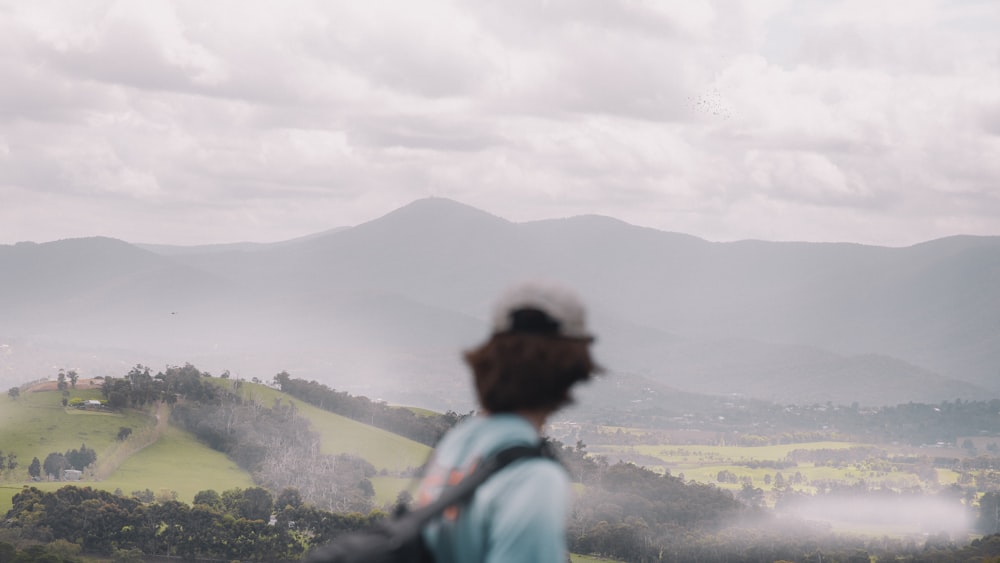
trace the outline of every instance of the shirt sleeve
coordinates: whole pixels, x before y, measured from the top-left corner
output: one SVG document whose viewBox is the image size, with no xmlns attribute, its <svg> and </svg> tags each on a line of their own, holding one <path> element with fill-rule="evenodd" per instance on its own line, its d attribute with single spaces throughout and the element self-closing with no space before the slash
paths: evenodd
<svg viewBox="0 0 1000 563">
<path fill-rule="evenodd" d="M 531 460 L 512 472 L 500 495 L 493 500 L 493 508 L 487 535 L 486 563 L 516 562 L 565 563 L 567 558 L 566 528 L 570 495 L 568 477 L 561 466 L 549 460 Z"/>
</svg>

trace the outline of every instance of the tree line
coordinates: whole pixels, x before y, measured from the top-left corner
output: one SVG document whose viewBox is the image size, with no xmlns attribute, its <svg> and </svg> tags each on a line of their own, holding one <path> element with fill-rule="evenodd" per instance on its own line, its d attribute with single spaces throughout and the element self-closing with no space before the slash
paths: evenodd
<svg viewBox="0 0 1000 563">
<path fill-rule="evenodd" d="M 318 382 L 294 378 L 284 371 L 274 376 L 273 381 L 281 391 L 314 406 L 397 434 L 426 445 L 434 446 L 446 430 L 471 413 L 463 415 L 450 411 L 443 414 L 431 413 L 417 414 L 408 408 L 391 406 L 381 401 L 374 401 L 364 396 L 355 396 L 343 391 L 338 391 Z"/>
<path fill-rule="evenodd" d="M 13 497 L 13 507 L 0 526 L 9 533 L 0 536 L 12 539 L 27 546 L 32 542 L 51 543 L 61 541 L 77 546 L 82 553 L 125 558 L 130 554 L 171 556 L 191 560 L 196 558 L 253 561 L 298 561 L 311 544 L 325 543 L 341 533 L 367 527 L 385 515 L 379 511 L 366 514 L 327 512 L 303 503 L 298 492 L 291 489 L 282 491 L 275 500 L 269 491 L 258 487 L 228 490 L 220 494 L 213 490 L 199 492 L 193 505 L 173 500 L 145 503 L 136 498 L 121 496 L 87 487 L 67 486 L 53 492 L 45 492 L 33 487 L 26 487 Z M 18 561 L 12 556 L 7 560 L 3 556 L 18 551 L 13 544 L 0 541 L 0 561 Z M 65 557 L 56 561 L 77 559 Z"/>
<path fill-rule="evenodd" d="M 603 443 L 642 443 L 643 436 L 653 443 L 661 443 L 654 429 L 693 429 L 716 434 L 728 444 L 754 446 L 833 440 L 919 445 L 956 442 L 958 438 L 968 436 L 1000 436 L 1000 399 L 943 401 L 936 404 L 911 402 L 892 406 L 864 407 L 857 404 L 847 405 L 822 404 L 804 405 L 783 405 L 760 400 L 732 398 L 726 401 L 705 402 L 697 412 L 684 411 L 682 406 L 660 406 L 655 404 L 625 405 L 615 409 L 580 408 L 574 415 L 578 422 L 587 422 L 607 426 L 642 427 L 650 430 L 643 434 L 606 434 L 599 437 Z"/>
<path fill-rule="evenodd" d="M 113 562 L 140 561 L 147 555 L 178 557 L 186 560 L 201 559 L 289 562 L 299 560 L 313 546 L 322 545 L 344 533 L 368 527 L 386 516 L 382 511 L 343 513 L 325 511 L 305 502 L 297 489 L 285 488 L 275 496 L 263 488 L 199 491 L 191 505 L 171 499 L 149 502 L 87 487 L 67 486 L 49 493 L 28 486 L 13 497 L 13 508 L 0 523 L 0 561 L 23 562 L 37 561 L 79 563 L 81 554 L 112 558 Z M 743 512 L 734 518 L 716 519 L 719 513 L 712 508 L 689 506 L 666 491 L 684 488 L 667 475 L 668 487 L 662 487 L 663 476 L 646 475 L 637 467 L 620 464 L 609 469 L 602 478 L 608 498 L 621 497 L 609 504 L 596 500 L 575 510 L 602 514 L 593 519 L 575 518 L 570 527 L 570 544 L 574 552 L 599 554 L 631 562 L 678 562 L 729 563 L 818 562 L 867 563 L 873 558 L 882 561 L 942 563 L 997 560 L 1000 555 L 1000 534 L 993 533 L 968 543 L 956 543 L 943 534 L 931 534 L 922 540 L 830 534 L 826 529 L 801 523 L 783 523 L 780 530 L 764 516 Z M 695 527 L 680 525 L 688 509 L 701 523 Z M 631 496 L 650 494 L 649 503 Z M 655 502 L 660 498 L 674 499 L 667 503 Z M 627 502 L 630 506 L 617 506 L 614 502 Z M 746 521 L 752 515 L 756 523 Z"/>
</svg>

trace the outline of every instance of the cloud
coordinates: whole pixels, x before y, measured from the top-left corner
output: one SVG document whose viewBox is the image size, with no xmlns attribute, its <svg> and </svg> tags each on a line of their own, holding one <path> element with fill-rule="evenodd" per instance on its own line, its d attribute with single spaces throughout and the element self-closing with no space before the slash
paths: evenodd
<svg viewBox="0 0 1000 563">
<path fill-rule="evenodd" d="M 1 77 L 0 241 L 38 240 L 91 231 L 151 242 L 222 242 L 238 239 L 277 240 L 368 220 L 428 194 L 453 197 L 516 221 L 594 212 L 713 239 L 768 238 L 908 244 L 960 232 L 998 235 L 1000 167 L 1000 40 L 993 33 L 1000 19 L 990 2 L 918 1 L 901 8 L 852 0 L 684 3 L 517 0 L 513 3 L 430 1 L 408 8 L 393 2 L 329 3 L 300 0 L 278 7 L 266 2 L 161 2 L 19 3 L 0 8 Z M 71 228 L 48 217 L 79 207 L 79 198 L 95 198 Z"/>
</svg>

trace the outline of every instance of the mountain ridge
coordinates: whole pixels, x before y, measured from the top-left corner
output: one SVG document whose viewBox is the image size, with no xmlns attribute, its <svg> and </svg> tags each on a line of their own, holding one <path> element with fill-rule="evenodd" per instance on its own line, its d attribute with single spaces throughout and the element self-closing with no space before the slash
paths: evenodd
<svg viewBox="0 0 1000 563">
<path fill-rule="evenodd" d="M 955 236 L 901 248 L 838 243 L 745 241 L 713 242 L 689 235 L 634 226 L 609 216 L 591 215 L 515 223 L 450 199 L 426 198 L 356 226 L 251 248 L 222 246 L 190 252 L 95 239 L 66 244 L 127 249 L 129 258 L 78 272 L 90 284 L 62 283 L 56 306 L 39 301 L 31 286 L 45 286 L 54 268 L 11 284 L 11 247 L 0 246 L 0 299 L 17 305 L 22 314 L 16 319 L 0 319 L 0 337 L 25 338 L 24 325 L 36 336 L 105 348 L 129 344 L 135 355 L 190 354 L 173 362 L 207 362 L 267 378 L 285 368 L 341 388 L 392 389 L 393 374 L 420 371 L 420 381 L 407 382 L 396 391 L 424 396 L 434 407 L 464 409 L 472 396 L 457 353 L 485 336 L 485 318 L 495 293 L 512 280 L 527 277 L 559 278 L 576 287 L 590 306 L 599 339 L 595 351 L 615 370 L 638 373 L 680 390 L 730 392 L 785 402 L 826 400 L 878 404 L 894 401 L 975 398 L 1000 393 L 995 366 L 1000 365 L 1000 283 L 1000 237 Z M 99 311 L 97 324 L 60 312 L 61 303 L 82 303 L 80 311 Z M 154 307 L 157 298 L 170 295 L 170 311 Z M 20 243 L 18 253 L 34 257 L 32 243 Z M 144 331 L 164 344 L 138 342 Z M 131 309 L 116 305 L 110 294 L 120 294 Z M 750 373 L 768 385 L 756 385 L 739 374 Z M 131 364 L 149 362 L 133 356 Z"/>
</svg>

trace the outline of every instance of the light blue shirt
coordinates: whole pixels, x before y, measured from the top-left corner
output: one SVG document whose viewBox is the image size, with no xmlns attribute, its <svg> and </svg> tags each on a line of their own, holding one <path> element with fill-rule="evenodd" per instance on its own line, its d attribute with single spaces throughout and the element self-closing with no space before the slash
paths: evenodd
<svg viewBox="0 0 1000 563">
<path fill-rule="evenodd" d="M 570 497 L 569 479 L 562 466 L 550 459 L 533 458 L 516 461 L 491 477 L 477 489 L 472 499 L 457 510 L 446 511 L 444 515 L 429 524 L 423 532 L 425 541 L 439 563 L 474 563 L 527 562 L 565 563 L 567 559 L 566 527 Z M 423 505 L 437 497 L 445 482 L 455 483 L 474 469 L 477 462 L 509 446 L 537 444 L 539 437 L 533 426 L 522 417 L 509 413 L 467 419 L 447 433 L 438 446 L 417 494 L 417 505 Z"/>
</svg>

